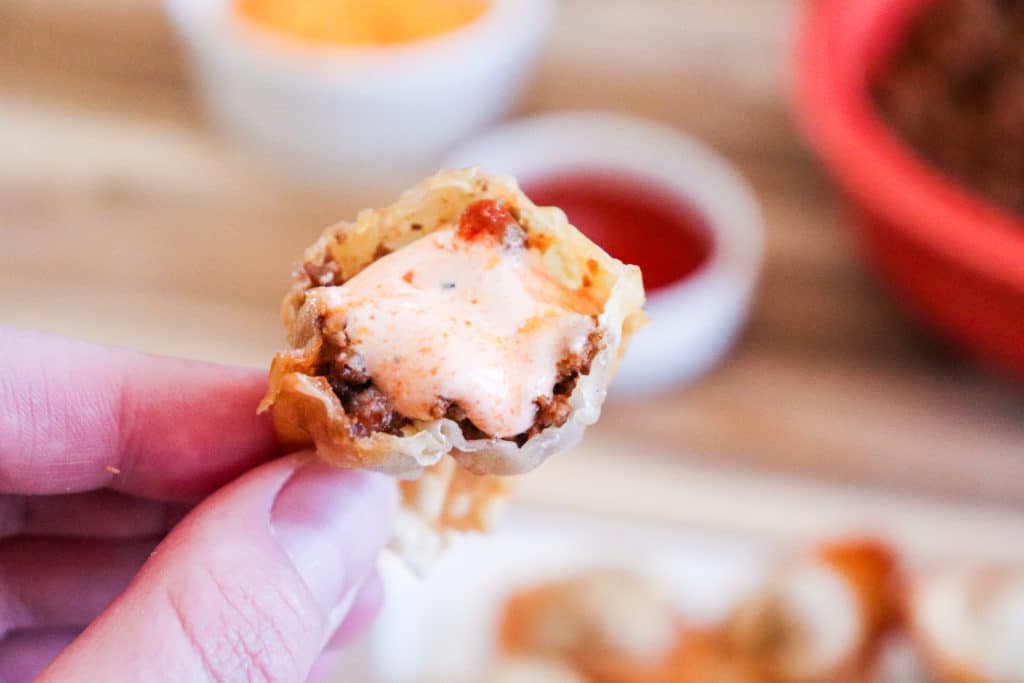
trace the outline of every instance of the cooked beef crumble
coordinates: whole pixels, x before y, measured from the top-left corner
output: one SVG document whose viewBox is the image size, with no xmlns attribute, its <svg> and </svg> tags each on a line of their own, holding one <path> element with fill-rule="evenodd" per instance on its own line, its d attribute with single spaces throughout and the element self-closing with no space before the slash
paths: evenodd
<svg viewBox="0 0 1024 683">
<path fill-rule="evenodd" d="M 956 181 L 998 205 L 1024 215 L 1024 3 L 1019 0 L 940 0 L 924 4 L 920 15 L 913 18 L 899 47 L 883 66 L 873 84 L 875 101 L 896 132 L 922 157 Z"/>
<path fill-rule="evenodd" d="M 468 417 L 464 408 L 458 404 L 451 402 L 446 399 L 441 399 L 435 407 L 433 413 L 434 419 L 447 418 L 459 424 L 461 430 L 466 439 L 470 440 L 487 439 L 491 437 L 477 427 Z"/>
<path fill-rule="evenodd" d="M 303 263 L 303 270 L 305 274 L 311 282 L 311 286 L 333 286 L 342 284 L 340 273 L 340 268 L 329 253 L 325 256 L 323 264 L 309 262 Z"/>
<path fill-rule="evenodd" d="M 326 355 L 331 359 L 320 368 L 318 374 L 325 377 L 340 401 L 351 422 L 350 430 L 352 437 L 361 438 L 376 432 L 381 432 L 394 435 L 401 435 L 403 427 L 409 424 L 410 420 L 395 410 L 386 395 L 374 385 L 366 370 L 365 365 L 361 357 L 348 348 L 330 350 Z"/>
</svg>

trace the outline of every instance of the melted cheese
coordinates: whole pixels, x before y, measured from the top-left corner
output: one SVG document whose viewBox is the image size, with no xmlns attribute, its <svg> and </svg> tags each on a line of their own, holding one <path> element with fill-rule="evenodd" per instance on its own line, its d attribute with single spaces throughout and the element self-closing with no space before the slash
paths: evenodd
<svg viewBox="0 0 1024 683">
<path fill-rule="evenodd" d="M 325 329 L 345 332 L 352 347 L 364 358 L 370 376 L 403 415 L 427 421 L 441 398 L 461 405 L 475 425 L 491 436 L 509 438 L 529 430 L 536 417 L 535 399 L 551 395 L 559 362 L 568 352 L 581 350 L 594 325 L 593 318 L 567 310 L 556 297 L 538 293 L 551 291 L 551 281 L 535 254 L 524 249 L 503 250 L 494 239 L 466 241 L 457 238 L 452 227 L 431 234 L 374 263 L 340 287 L 327 288 L 324 294 L 330 314 Z"/>
<path fill-rule="evenodd" d="M 486 12 L 490 3 L 483 0 L 236 0 L 236 11 L 242 16 L 258 24 L 292 37 L 310 42 L 343 45 L 391 45 L 428 38 L 458 29 L 476 20 Z"/>
</svg>

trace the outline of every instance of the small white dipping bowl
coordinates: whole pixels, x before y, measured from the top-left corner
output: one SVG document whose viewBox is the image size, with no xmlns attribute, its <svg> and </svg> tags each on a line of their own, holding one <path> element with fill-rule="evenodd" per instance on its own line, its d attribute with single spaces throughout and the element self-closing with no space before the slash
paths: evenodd
<svg viewBox="0 0 1024 683">
<path fill-rule="evenodd" d="M 481 17 L 465 26 L 431 38 L 388 46 L 341 46 L 307 43 L 263 28 L 237 16 L 233 0 L 166 0 L 169 15 L 181 36 L 203 101 L 213 121 L 230 136 L 264 149 L 299 173 L 334 183 L 338 191 L 353 194 L 365 192 L 385 198 L 437 169 L 443 155 L 461 138 L 506 114 L 516 101 L 551 18 L 554 0 L 494 0 Z"/>
<path fill-rule="evenodd" d="M 595 112 L 566 112 L 539 116 L 505 125 L 461 146 L 446 160 L 447 167 L 479 166 L 491 172 L 516 176 L 526 187 L 534 180 L 556 179 L 559 173 L 613 172 L 635 180 L 648 179 L 660 189 L 673 195 L 702 218 L 711 242 L 710 256 L 698 270 L 676 282 L 649 293 L 647 309 L 652 322 L 635 336 L 613 385 L 613 397 L 661 392 L 682 386 L 715 364 L 728 351 L 745 319 L 760 267 L 763 248 L 763 229 L 759 208 L 748 186 L 719 155 L 700 142 L 672 128 L 631 117 Z"/>
</svg>

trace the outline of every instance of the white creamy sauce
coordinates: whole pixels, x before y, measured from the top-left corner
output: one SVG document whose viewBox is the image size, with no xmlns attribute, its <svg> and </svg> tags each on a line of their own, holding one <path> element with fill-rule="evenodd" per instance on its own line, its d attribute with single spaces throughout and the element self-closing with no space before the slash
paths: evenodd
<svg viewBox="0 0 1024 683">
<path fill-rule="evenodd" d="M 536 292 L 551 290 L 525 249 L 503 250 L 495 239 L 460 240 L 453 227 L 439 230 L 375 262 L 340 287 L 325 288 L 323 297 L 331 314 L 327 329 L 341 323 L 351 345 L 365 360 L 369 374 L 401 414 L 417 419 L 431 419 L 431 411 L 441 398 L 461 405 L 476 426 L 491 436 L 509 438 L 529 430 L 536 417 L 535 399 L 551 395 L 559 361 L 570 351 L 580 351 L 595 324 L 591 318 L 536 298 Z"/>
</svg>

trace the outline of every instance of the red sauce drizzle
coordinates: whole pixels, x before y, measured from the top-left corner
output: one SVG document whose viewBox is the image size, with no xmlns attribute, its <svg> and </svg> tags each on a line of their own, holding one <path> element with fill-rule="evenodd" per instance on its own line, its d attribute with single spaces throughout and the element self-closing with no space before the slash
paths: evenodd
<svg viewBox="0 0 1024 683">
<path fill-rule="evenodd" d="M 469 241 L 489 236 L 498 240 L 502 240 L 509 225 L 515 225 L 516 221 L 503 201 L 498 199 L 487 199 L 474 202 L 467 207 L 460 218 L 457 235 L 461 239 Z"/>
<path fill-rule="evenodd" d="M 524 190 L 537 205 L 557 206 L 566 212 L 571 222 L 613 256 L 642 268 L 646 288 L 655 289 L 678 282 L 698 270 L 709 258 L 713 245 L 703 218 L 688 204 L 681 201 L 670 191 L 644 178 L 610 170 L 569 170 L 524 182 Z"/>
</svg>

